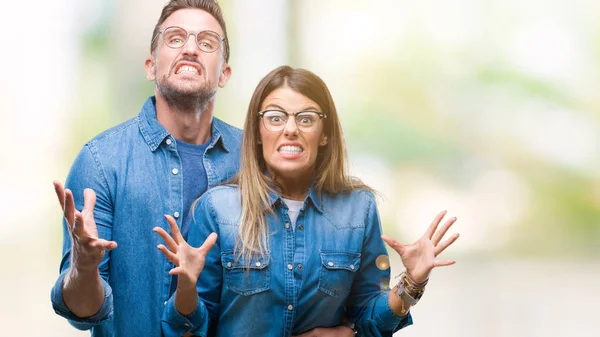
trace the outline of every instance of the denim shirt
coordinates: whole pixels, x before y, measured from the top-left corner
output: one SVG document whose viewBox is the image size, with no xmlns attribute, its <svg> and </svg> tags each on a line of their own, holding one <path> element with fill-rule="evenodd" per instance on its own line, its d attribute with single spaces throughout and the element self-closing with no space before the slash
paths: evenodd
<svg viewBox="0 0 600 337">
<path fill-rule="evenodd" d="M 298 217 L 295 230 L 290 223 L 287 208 L 280 195 L 272 194 L 270 200 L 275 215 L 268 215 L 268 250 L 264 256 L 257 254 L 248 261 L 234 253 L 239 230 L 240 208 L 240 196 L 237 186 L 227 185 L 211 189 L 204 194 L 194 211 L 196 224 L 191 226 L 188 239 L 190 245 L 198 248 L 212 231 L 218 234 L 217 242 L 207 255 L 204 269 L 199 278 L 197 285 L 199 304 L 188 320 L 179 320 L 172 296 L 165 308 L 163 330 L 166 336 L 181 336 L 193 325 L 192 334 L 203 336 L 287 336 L 300 334 L 316 327 L 333 327 L 341 324 L 344 312 L 359 327 L 376 327 L 378 332 L 366 334 L 388 336 L 413 322 L 410 314 L 403 317 L 395 315 L 389 306 L 387 285 L 390 279 L 390 269 L 380 270 L 376 264 L 377 257 L 387 253 L 381 234 L 380 221 L 374 197 L 370 191 L 360 190 L 333 195 L 323 194 L 320 199 L 314 188 L 309 191 Z M 249 261 L 249 271 L 244 267 Z"/>
<path fill-rule="evenodd" d="M 163 214 L 172 214 L 181 228 L 183 216 L 190 213 L 183 208 L 181 161 L 176 148 L 176 141 L 156 119 L 155 97 L 147 99 L 138 116 L 100 134 L 84 146 L 73 164 L 65 185 L 73 191 L 76 208 L 83 209 L 83 189 L 90 188 L 96 192 L 97 198 L 94 214 L 99 237 L 117 242 L 118 248 L 106 253 L 99 267 L 104 287 L 105 302 L 97 314 L 86 318 L 79 318 L 69 311 L 63 300 L 62 289 L 63 280 L 70 263 L 71 242 L 64 220 L 63 225 L 63 253 L 60 268 L 60 275 L 51 292 L 51 299 L 54 310 L 78 329 L 92 329 L 92 336 L 161 336 L 161 315 L 169 297 L 172 276 L 167 273 L 173 266 L 156 247 L 163 240 L 151 230 L 157 225 L 171 232 Z M 210 188 L 232 178 L 238 172 L 242 131 L 213 117 L 211 132 L 211 139 L 203 160 Z"/>
</svg>

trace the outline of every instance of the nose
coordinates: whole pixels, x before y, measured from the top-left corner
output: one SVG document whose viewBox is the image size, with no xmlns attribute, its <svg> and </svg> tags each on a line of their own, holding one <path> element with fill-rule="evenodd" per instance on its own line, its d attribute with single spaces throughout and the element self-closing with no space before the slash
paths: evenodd
<svg viewBox="0 0 600 337">
<path fill-rule="evenodd" d="M 290 115 L 285 125 L 284 132 L 285 135 L 288 136 L 297 135 L 298 133 L 298 128 L 295 120 L 295 116 L 291 115 Z"/>
<path fill-rule="evenodd" d="M 198 55 L 198 53 L 197 36 L 194 34 L 189 34 L 187 38 L 186 42 L 182 48 L 184 54 L 193 55 Z"/>
</svg>

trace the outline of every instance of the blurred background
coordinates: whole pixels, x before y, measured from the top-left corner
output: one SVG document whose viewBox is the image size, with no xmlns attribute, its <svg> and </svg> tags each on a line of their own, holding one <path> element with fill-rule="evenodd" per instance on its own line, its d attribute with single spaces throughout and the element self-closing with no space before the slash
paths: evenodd
<svg viewBox="0 0 600 337">
<path fill-rule="evenodd" d="M 320 75 L 329 86 L 342 119 L 352 172 L 381 192 L 380 210 L 385 232 L 403 242 L 415 241 L 440 209 L 459 218 L 453 230 L 462 236 L 443 257 L 457 259 L 457 265 L 435 271 L 423 300 L 412 311 L 416 324 L 399 332 L 396 336 L 600 336 L 595 310 L 600 300 L 600 81 L 600 0 L 456 0 L 452 1 L 360 0 L 221 0 L 231 43 L 232 78 L 217 96 L 217 116 L 241 128 L 253 88 L 267 72 L 282 64 L 307 68 Z M 52 311 L 48 293 L 57 276 L 61 254 L 61 216 L 51 183 L 55 179 L 64 181 L 72 161 L 85 142 L 98 133 L 136 115 L 154 86 L 146 80 L 143 64 L 149 53 L 150 34 L 166 0 L 31 0 L 26 2 L 4 1 L 0 15 L 4 30 L 0 37 L 0 127 L 0 230 L 0 253 L 3 257 L 0 275 L 0 336 L 88 336 L 89 332 L 79 332 Z M 399 260 L 392 259 L 393 276 L 403 269 Z"/>
</svg>

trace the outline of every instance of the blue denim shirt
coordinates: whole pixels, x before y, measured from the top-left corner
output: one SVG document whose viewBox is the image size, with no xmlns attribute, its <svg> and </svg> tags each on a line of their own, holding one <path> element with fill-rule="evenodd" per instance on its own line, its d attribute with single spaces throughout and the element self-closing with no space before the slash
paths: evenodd
<svg viewBox="0 0 600 337">
<path fill-rule="evenodd" d="M 66 182 L 66 187 L 73 191 L 77 209 L 83 208 L 83 189 L 92 188 L 98 195 L 94 214 L 100 238 L 114 240 L 119 244 L 116 249 L 106 254 L 99 267 L 104 287 L 105 301 L 99 312 L 89 318 L 78 318 L 70 312 L 63 301 L 62 292 L 62 283 L 70 263 L 71 241 L 63 220 L 63 255 L 60 267 L 60 275 L 51 292 L 52 305 L 56 312 L 70 321 L 72 325 L 82 330 L 92 328 L 92 336 L 161 336 L 161 315 L 169 297 L 172 278 L 167 272 L 174 266 L 155 248 L 163 240 L 151 230 L 157 225 L 170 232 L 164 214 L 174 215 L 180 227 L 184 216 L 189 213 L 183 207 L 181 162 L 177 150 L 175 140 L 156 119 L 155 100 L 152 96 L 147 100 L 138 116 L 102 133 L 86 144 L 76 158 Z M 209 187 L 217 185 L 233 177 L 238 172 L 242 131 L 213 117 L 210 143 L 204 155 L 204 161 Z"/>
<path fill-rule="evenodd" d="M 238 236 L 240 213 L 240 200 L 238 187 L 229 185 L 214 188 L 204 194 L 194 211 L 196 224 L 191 226 L 188 238 L 189 244 L 198 248 L 212 231 L 219 235 L 216 244 L 208 254 L 204 269 L 197 283 L 199 304 L 187 321 L 179 319 L 172 295 L 163 315 L 163 331 L 166 336 L 181 336 L 191 326 L 196 327 L 190 332 L 200 336 L 287 336 L 300 334 L 316 327 L 332 327 L 340 324 L 345 310 L 350 321 L 361 327 L 376 327 L 382 336 L 390 336 L 396 331 L 412 323 L 410 314 L 403 317 L 396 316 L 389 307 L 387 284 L 390 278 L 390 269 L 380 270 L 376 264 L 377 257 L 387 253 L 381 234 L 380 219 L 372 192 L 361 190 L 333 195 L 323 194 L 320 199 L 314 189 L 310 189 L 297 219 L 295 230 L 291 225 L 287 207 L 279 195 L 270 195 L 275 216 L 268 216 L 269 235 L 269 250 L 264 256 L 256 255 L 249 262 L 250 270 L 245 270 L 246 262 L 244 257 L 237 258 L 234 249 Z"/>
</svg>

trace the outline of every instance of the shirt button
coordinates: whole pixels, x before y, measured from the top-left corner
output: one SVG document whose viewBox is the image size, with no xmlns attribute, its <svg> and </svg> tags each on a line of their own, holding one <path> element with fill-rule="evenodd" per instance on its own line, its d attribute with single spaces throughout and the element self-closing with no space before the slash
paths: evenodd
<svg viewBox="0 0 600 337">
<path fill-rule="evenodd" d="M 173 213 L 173 214 L 175 218 L 179 218 L 180 214 L 180 213 L 176 211 L 176 212 Z"/>
<path fill-rule="evenodd" d="M 184 324 L 185 327 L 190 327 L 190 324 L 186 322 Z"/>
<path fill-rule="evenodd" d="M 287 309 L 291 311 L 292 309 L 293 311 L 293 307 L 290 303 L 290 305 L 288 305 Z"/>
<path fill-rule="evenodd" d="M 355 267 L 352 263 L 352 265 L 350 265 L 350 269 L 353 270 L 355 269 Z"/>
<path fill-rule="evenodd" d="M 287 266 L 288 270 L 292 270 L 293 269 L 293 265 L 292 264 L 288 264 Z"/>
<path fill-rule="evenodd" d="M 334 266 L 333 262 L 328 262 L 328 266 L 333 267 Z"/>
<path fill-rule="evenodd" d="M 286 229 L 289 229 L 290 228 L 290 224 L 288 223 L 286 223 L 285 226 Z"/>
<path fill-rule="evenodd" d="M 167 301 L 166 300 L 163 304 L 165 307 L 167 305 Z"/>
<path fill-rule="evenodd" d="M 169 138 L 166 139 L 166 144 L 169 145 L 173 144 L 172 143 L 171 139 Z"/>
<path fill-rule="evenodd" d="M 302 270 L 303 268 L 302 264 L 299 264 L 297 267 L 298 270 Z"/>
<path fill-rule="evenodd" d="M 304 228 L 304 226 L 300 224 L 298 227 L 299 230 L 303 230 Z"/>
<path fill-rule="evenodd" d="M 255 263 L 256 267 L 260 267 L 261 266 L 261 262 L 257 262 Z"/>
<path fill-rule="evenodd" d="M 232 266 L 232 263 L 231 262 L 227 262 L 227 267 L 231 268 L 230 267 Z"/>
<path fill-rule="evenodd" d="M 179 172 L 177 168 L 173 168 L 175 169 L 172 169 L 172 174 L 177 175 Z"/>
</svg>

